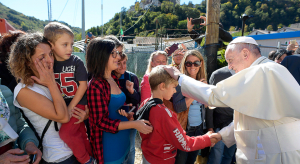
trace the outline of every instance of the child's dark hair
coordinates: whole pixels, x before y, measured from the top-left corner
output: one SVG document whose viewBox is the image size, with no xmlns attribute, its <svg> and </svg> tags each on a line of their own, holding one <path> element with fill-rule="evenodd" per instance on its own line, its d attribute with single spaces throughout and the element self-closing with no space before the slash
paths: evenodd
<svg viewBox="0 0 300 164">
<path fill-rule="evenodd" d="M 157 86 L 162 83 L 165 83 L 166 87 L 167 86 L 172 83 L 176 84 L 177 86 L 178 84 L 178 82 L 170 76 L 168 72 L 164 70 L 163 66 L 159 66 L 161 65 L 154 67 L 151 71 L 149 76 L 149 80 L 150 86 L 152 91 L 157 89 Z"/>
<path fill-rule="evenodd" d="M 115 45 L 113 41 L 107 39 L 103 39 L 99 37 L 96 38 L 92 40 L 91 40 L 87 48 L 86 55 L 86 61 L 88 73 L 92 75 L 93 77 L 98 78 L 104 78 L 105 70 L 105 68 L 107 64 L 111 53 L 115 47 Z"/>
</svg>

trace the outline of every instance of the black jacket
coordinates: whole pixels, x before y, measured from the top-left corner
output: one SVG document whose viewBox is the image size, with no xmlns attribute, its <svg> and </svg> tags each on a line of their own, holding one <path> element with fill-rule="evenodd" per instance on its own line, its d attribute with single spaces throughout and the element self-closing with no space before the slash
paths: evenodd
<svg viewBox="0 0 300 164">
<path fill-rule="evenodd" d="M 228 42 L 232 41 L 232 37 L 230 33 L 223 29 L 224 28 L 219 27 L 219 39 L 223 40 L 221 41 L 219 41 L 220 46 L 218 47 L 221 48 L 225 46 L 222 41 L 227 42 Z M 200 35 L 199 33 L 194 30 L 190 31 L 192 32 L 187 32 L 189 33 L 191 38 L 194 39 L 198 38 Z M 195 40 L 198 44 L 199 45 L 201 44 L 202 40 L 203 39 L 197 39 L 199 40 Z"/>
<path fill-rule="evenodd" d="M 300 86 L 300 56 L 298 53 L 297 55 L 293 55 L 285 57 L 283 61 L 281 62 L 281 66 L 282 65 L 288 69 L 289 71 L 293 76 Z"/>
<path fill-rule="evenodd" d="M 233 120 L 233 109 L 228 107 L 224 108 L 218 107 L 210 111 L 209 108 L 206 112 L 206 118 L 208 118 L 206 124 L 208 129 L 209 128 L 222 128 L 230 124 Z M 209 80 L 209 84 L 214 85 L 215 85 L 219 82 L 231 76 L 233 76 L 232 75 L 227 66 L 225 66 L 213 72 Z"/>
</svg>

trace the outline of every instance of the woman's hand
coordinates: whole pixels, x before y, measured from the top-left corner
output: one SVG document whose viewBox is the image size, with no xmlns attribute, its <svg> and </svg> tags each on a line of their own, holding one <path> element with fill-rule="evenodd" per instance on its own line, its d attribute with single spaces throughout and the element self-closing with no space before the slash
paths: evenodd
<svg viewBox="0 0 300 164">
<path fill-rule="evenodd" d="M 166 47 L 164 51 L 165 51 L 167 54 L 170 49 L 170 47 Z"/>
<path fill-rule="evenodd" d="M 207 26 L 205 25 L 207 25 L 206 22 L 206 17 L 204 16 L 200 16 L 199 19 L 203 19 L 205 21 L 199 25 Z"/>
<path fill-rule="evenodd" d="M 32 164 L 38 164 L 42 158 L 42 153 L 36 146 L 33 142 L 28 142 L 26 145 L 25 149 L 27 153 L 27 154 L 31 155 L 29 154 L 36 154 L 36 159 L 34 163 Z"/>
<path fill-rule="evenodd" d="M 128 93 L 133 94 L 134 92 L 134 88 L 133 90 L 134 83 L 128 80 L 126 80 L 126 89 L 130 92 Z"/>
<path fill-rule="evenodd" d="M 34 62 L 36 69 L 37 70 L 39 74 L 39 78 L 38 78 L 35 76 L 31 76 L 32 79 L 36 81 L 36 82 L 49 88 L 50 85 L 56 84 L 54 76 L 53 67 L 53 63 L 47 63 L 45 59 L 42 60 L 42 62 L 38 60 L 37 58 L 35 62 Z"/>
<path fill-rule="evenodd" d="M 6 152 L 0 156 L 0 164 L 11 164 L 15 163 L 22 164 L 28 164 L 30 162 L 29 155 L 21 155 L 25 152 L 24 151 L 17 148 L 18 149 L 11 149 Z"/>
<path fill-rule="evenodd" d="M 153 131 L 153 127 L 149 121 L 145 120 L 136 120 L 138 121 L 134 121 L 136 122 L 135 129 L 144 134 L 148 134 L 152 132 Z"/>
<path fill-rule="evenodd" d="M 86 104 L 85 106 L 85 110 L 80 109 L 76 107 L 74 107 L 74 109 L 72 111 L 72 116 L 78 119 L 78 121 L 73 124 L 78 124 L 82 122 L 88 118 L 89 116 L 89 110 Z"/>
<path fill-rule="evenodd" d="M 129 121 L 133 121 L 134 120 L 133 115 L 135 113 L 132 112 L 128 113 L 124 110 L 122 109 L 118 111 L 120 115 L 127 117 L 127 118 Z"/>
<path fill-rule="evenodd" d="M 188 32 L 191 32 L 192 31 L 194 26 L 191 21 L 194 19 L 192 18 L 189 19 L 187 16 L 187 26 Z"/>
</svg>

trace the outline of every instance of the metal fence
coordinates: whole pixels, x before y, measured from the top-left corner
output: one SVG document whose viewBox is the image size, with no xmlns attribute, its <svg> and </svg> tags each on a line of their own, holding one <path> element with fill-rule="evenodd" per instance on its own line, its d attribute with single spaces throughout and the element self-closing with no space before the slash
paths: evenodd
<svg viewBox="0 0 300 164">
<path fill-rule="evenodd" d="M 170 46 L 175 43 L 182 43 L 189 49 L 195 49 L 196 44 L 194 40 L 193 41 L 190 37 L 172 38 L 167 38 L 161 39 L 162 41 L 157 46 L 154 42 L 156 38 L 146 37 L 138 37 L 136 42 L 135 40 L 133 44 L 129 44 L 125 43 L 125 53 L 126 53 L 128 57 L 127 66 L 127 70 L 132 72 L 136 74 L 139 78 L 140 81 L 144 75 L 147 68 L 148 62 L 148 60 L 152 52 L 156 51 L 156 49 L 160 50 L 164 50 L 166 47 Z M 262 55 L 267 57 L 270 51 L 275 50 L 282 49 L 286 49 L 286 45 L 279 42 L 277 46 L 270 46 L 258 45 L 260 46 Z M 74 55 L 76 55 L 80 57 L 84 62 L 85 64 L 85 53 L 83 52 L 74 52 Z M 202 47 L 198 46 L 196 49 L 200 51 L 203 54 L 204 51 Z M 171 57 L 169 57 L 168 62 L 169 65 L 171 62 Z M 205 61 L 206 61 L 205 53 L 203 56 Z M 139 38 L 140 40 L 139 42 L 138 40 Z"/>
<path fill-rule="evenodd" d="M 262 56 L 268 57 L 268 54 L 272 51 L 274 51 L 282 49 L 287 49 L 285 48 L 289 45 L 285 44 L 281 44 L 281 42 L 278 42 L 277 46 L 269 46 L 259 45 L 261 52 Z"/>
</svg>

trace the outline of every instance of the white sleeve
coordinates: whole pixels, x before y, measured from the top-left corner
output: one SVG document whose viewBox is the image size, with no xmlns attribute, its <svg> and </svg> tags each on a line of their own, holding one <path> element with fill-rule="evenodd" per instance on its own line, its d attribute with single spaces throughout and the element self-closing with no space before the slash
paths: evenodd
<svg viewBox="0 0 300 164">
<path fill-rule="evenodd" d="M 236 144 L 235 138 L 234 135 L 234 122 L 232 121 L 229 125 L 221 129 L 218 133 L 222 136 L 222 140 L 223 142 L 228 148 L 235 144 Z"/>
<path fill-rule="evenodd" d="M 178 80 L 178 83 L 180 87 L 181 85 L 184 74 L 181 74 Z"/>
<path fill-rule="evenodd" d="M 186 75 L 182 74 L 181 74 L 179 79 L 178 81 L 181 86 L 181 89 L 183 96 L 189 97 L 202 103 L 206 105 L 208 105 L 208 101 L 211 93 L 212 93 L 212 89 L 210 89 L 215 87 L 216 86 L 206 84 L 192 78 Z"/>
</svg>

